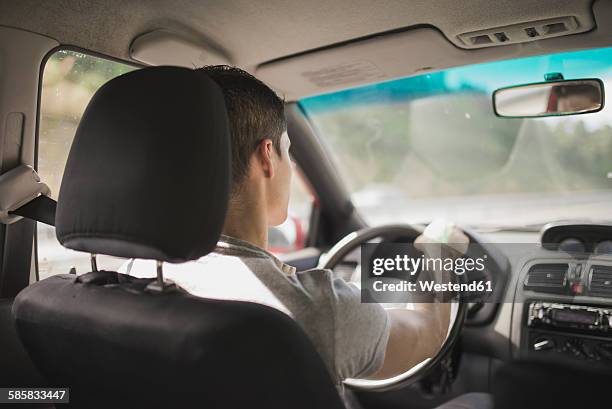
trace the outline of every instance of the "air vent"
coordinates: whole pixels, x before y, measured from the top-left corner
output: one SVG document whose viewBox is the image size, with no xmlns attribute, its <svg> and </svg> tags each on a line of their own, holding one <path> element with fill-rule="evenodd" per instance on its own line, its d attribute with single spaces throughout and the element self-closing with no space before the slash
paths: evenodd
<svg viewBox="0 0 612 409">
<path fill-rule="evenodd" d="M 568 264 L 562 263 L 546 263 L 544 264 L 534 264 L 529 270 L 524 285 L 525 289 L 539 292 L 558 293 L 564 293 L 566 286 L 566 277 L 568 270 Z"/>
<path fill-rule="evenodd" d="M 466 48 L 478 48 L 509 44 L 520 43 L 561 36 L 587 31 L 593 27 L 586 27 L 580 26 L 574 16 L 566 16 L 557 18 L 527 22 L 523 23 L 460 34 L 456 37 L 464 44 Z"/>
<path fill-rule="evenodd" d="M 612 297 L 612 266 L 594 266 L 591 268 L 590 275 L 591 279 L 589 289 L 589 295 L 594 296 L 608 297 Z"/>
</svg>

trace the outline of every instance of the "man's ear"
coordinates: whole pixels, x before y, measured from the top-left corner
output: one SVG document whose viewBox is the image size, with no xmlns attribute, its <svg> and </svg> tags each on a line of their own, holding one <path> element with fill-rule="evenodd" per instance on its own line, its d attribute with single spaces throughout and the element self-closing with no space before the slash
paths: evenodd
<svg viewBox="0 0 612 409">
<path fill-rule="evenodd" d="M 270 178 L 274 177 L 274 163 L 273 159 L 274 153 L 274 148 L 273 143 L 271 139 L 262 139 L 257 146 L 255 153 L 257 161 L 260 165 L 262 170 L 265 177 Z"/>
</svg>

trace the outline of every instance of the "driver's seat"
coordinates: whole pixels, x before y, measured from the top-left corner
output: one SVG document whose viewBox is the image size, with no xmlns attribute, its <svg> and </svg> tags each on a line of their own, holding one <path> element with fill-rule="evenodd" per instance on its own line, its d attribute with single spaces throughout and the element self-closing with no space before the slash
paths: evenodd
<svg viewBox="0 0 612 409">
<path fill-rule="evenodd" d="M 258 304 L 197 298 L 158 280 L 136 279 L 110 271 L 98 271 L 93 261 L 92 272 L 79 276 L 67 274 L 48 278 L 25 288 L 15 300 L 13 311 L 19 336 L 36 365 L 53 386 L 70 388 L 71 407 L 90 408 L 294 408 L 340 408 L 344 407 L 325 365 L 300 327 L 286 314 Z M 57 237 L 65 247 L 90 253 L 173 262 L 182 262 L 196 259 L 214 250 L 226 212 L 230 179 L 229 134 L 223 96 L 216 84 L 200 72 L 176 67 L 157 67 L 134 71 L 110 81 L 97 92 L 82 118 L 69 156 L 59 196 L 56 221 Z M 224 274 L 204 270 L 203 274 Z"/>
</svg>

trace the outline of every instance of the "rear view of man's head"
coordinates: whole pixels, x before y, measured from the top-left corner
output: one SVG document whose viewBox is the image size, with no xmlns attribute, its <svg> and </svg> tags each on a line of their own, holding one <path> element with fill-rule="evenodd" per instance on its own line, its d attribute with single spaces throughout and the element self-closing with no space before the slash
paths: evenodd
<svg viewBox="0 0 612 409">
<path fill-rule="evenodd" d="M 268 225 L 278 225 L 286 219 L 291 177 L 291 164 L 288 151 L 290 142 L 286 132 L 286 122 L 284 114 L 284 102 L 265 84 L 241 69 L 221 65 L 203 67 L 198 70 L 213 79 L 221 88 L 224 94 L 230 126 L 232 153 L 232 191 L 230 205 L 230 215 L 248 207 L 258 206 L 265 217 Z"/>
</svg>

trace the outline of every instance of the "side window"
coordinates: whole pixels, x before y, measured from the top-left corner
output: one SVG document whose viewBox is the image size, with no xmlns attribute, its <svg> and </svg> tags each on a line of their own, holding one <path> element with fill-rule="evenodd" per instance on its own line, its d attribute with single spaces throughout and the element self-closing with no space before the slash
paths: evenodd
<svg viewBox="0 0 612 409">
<path fill-rule="evenodd" d="M 314 202 L 314 196 L 310 187 L 299 170 L 297 168 L 293 176 L 290 196 L 288 216 L 287 220 L 282 224 L 278 226 L 270 228 L 268 232 L 268 250 L 273 253 L 278 254 L 299 250 L 305 247 L 310 225 L 309 224 Z"/>
<path fill-rule="evenodd" d="M 47 61 L 43 71 L 38 142 L 38 172 L 43 180 L 51 187 L 53 199 L 57 198 L 69 150 L 79 122 L 86 106 L 95 92 L 105 83 L 115 77 L 135 69 L 133 66 L 69 50 L 60 50 L 52 55 Z M 63 248 L 57 240 L 54 227 L 39 223 L 37 227 L 38 259 L 38 270 L 40 279 L 56 274 L 66 273 L 74 266 L 79 274 L 90 270 L 90 259 L 88 254 L 73 251 Z M 111 257 L 99 256 L 98 264 L 105 269 L 118 268 L 124 260 Z"/>
</svg>

